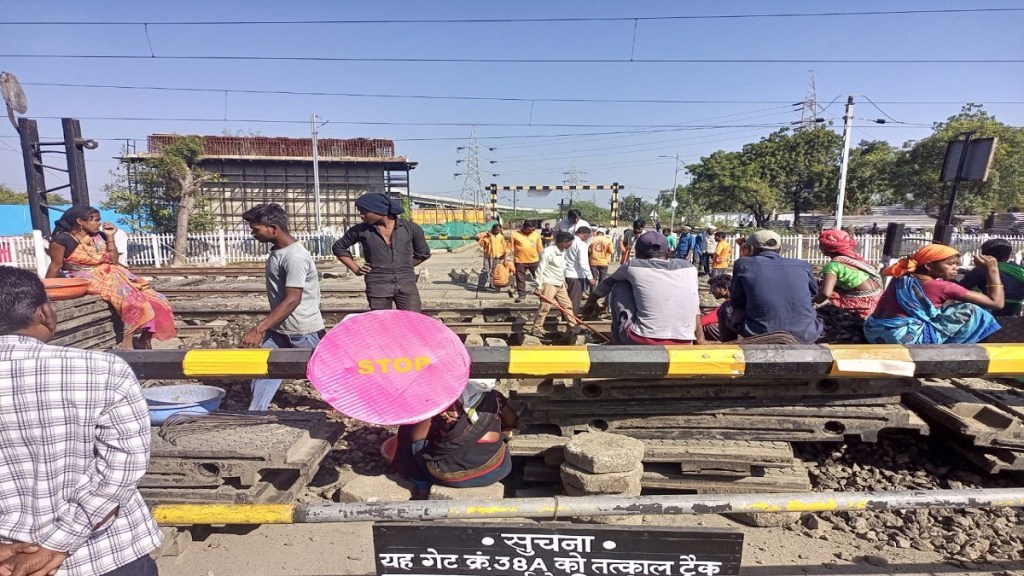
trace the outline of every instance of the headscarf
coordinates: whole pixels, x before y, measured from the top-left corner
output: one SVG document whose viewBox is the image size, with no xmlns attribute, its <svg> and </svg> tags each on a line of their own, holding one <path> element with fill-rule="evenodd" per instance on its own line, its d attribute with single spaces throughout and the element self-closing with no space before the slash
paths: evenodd
<svg viewBox="0 0 1024 576">
<path fill-rule="evenodd" d="M 837 254 L 860 260 L 863 259 L 856 251 L 856 240 L 848 233 L 842 230 L 832 229 L 822 230 L 819 236 L 819 243 L 822 251 L 831 254 Z"/>
<path fill-rule="evenodd" d="M 459 399 L 467 413 L 469 420 L 474 424 L 477 420 L 476 407 L 485 394 L 496 388 L 497 381 L 494 379 L 469 379 L 466 386 Z"/>
<path fill-rule="evenodd" d="M 55 223 L 55 232 L 65 232 L 69 233 L 73 231 L 78 224 L 76 220 L 84 220 L 88 219 L 90 213 L 98 213 L 96 209 L 89 206 L 73 206 L 64 212 L 64 213 Z"/>
<path fill-rule="evenodd" d="M 897 278 L 907 273 L 916 271 L 917 267 L 926 264 L 943 260 L 952 256 L 961 254 L 956 249 L 942 244 L 930 244 L 920 249 L 911 255 L 903 258 L 882 270 L 883 275 L 890 276 Z"/>
<path fill-rule="evenodd" d="M 404 212 L 401 202 L 391 198 L 381 193 L 369 193 L 363 195 L 356 199 L 355 204 L 356 207 L 373 213 L 388 216 L 395 216 Z"/>
</svg>

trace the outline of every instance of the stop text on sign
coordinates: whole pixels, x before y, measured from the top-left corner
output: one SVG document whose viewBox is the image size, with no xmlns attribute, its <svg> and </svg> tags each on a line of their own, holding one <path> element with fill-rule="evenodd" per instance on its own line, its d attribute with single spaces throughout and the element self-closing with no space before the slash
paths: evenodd
<svg viewBox="0 0 1024 576">
<path fill-rule="evenodd" d="M 377 373 L 386 374 L 390 372 L 407 373 L 411 371 L 421 371 L 430 365 L 431 361 L 429 357 L 425 356 L 416 356 L 411 358 L 407 357 L 367 359 L 357 361 L 358 370 L 358 374 L 365 375 L 369 375 Z"/>
</svg>

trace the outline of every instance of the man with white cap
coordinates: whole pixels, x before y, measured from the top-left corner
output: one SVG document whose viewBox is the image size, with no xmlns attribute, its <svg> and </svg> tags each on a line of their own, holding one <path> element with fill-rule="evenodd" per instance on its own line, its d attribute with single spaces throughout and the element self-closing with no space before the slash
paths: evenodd
<svg viewBox="0 0 1024 576">
<path fill-rule="evenodd" d="M 813 343 L 821 336 L 823 325 L 812 304 L 812 298 L 818 291 L 818 284 L 813 275 L 810 264 L 802 260 L 785 258 L 780 255 L 782 244 L 781 237 L 773 231 L 761 230 L 750 235 L 745 244 L 752 252 L 751 256 L 739 258 L 734 265 L 730 296 L 733 313 L 723 327 L 726 331 L 730 330 L 742 337 L 756 336 L 779 331 L 787 332 L 804 343 Z M 732 339 L 723 333 L 723 339 Z"/>
</svg>

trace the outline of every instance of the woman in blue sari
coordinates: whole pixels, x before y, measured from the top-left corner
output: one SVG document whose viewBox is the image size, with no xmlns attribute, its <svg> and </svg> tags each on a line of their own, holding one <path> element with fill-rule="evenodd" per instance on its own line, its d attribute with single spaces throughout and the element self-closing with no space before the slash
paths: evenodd
<svg viewBox="0 0 1024 576">
<path fill-rule="evenodd" d="M 971 292 L 951 281 L 957 277 L 961 255 L 953 248 L 939 244 L 930 244 L 882 271 L 883 275 L 895 277 L 881 297 L 875 310 L 865 321 L 864 332 L 868 343 L 906 344 L 977 343 L 1000 329 L 992 314 L 983 308 L 1000 309 L 1004 304 L 1004 289 L 999 274 L 998 261 L 990 256 L 975 256 L 975 265 L 986 269 L 988 277 L 986 293 Z"/>
</svg>

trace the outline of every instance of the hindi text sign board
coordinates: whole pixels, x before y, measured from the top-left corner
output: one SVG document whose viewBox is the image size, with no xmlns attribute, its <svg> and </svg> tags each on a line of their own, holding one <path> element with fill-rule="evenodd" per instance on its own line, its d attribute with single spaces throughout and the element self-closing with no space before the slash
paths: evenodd
<svg viewBox="0 0 1024 576">
<path fill-rule="evenodd" d="M 659 576 L 718 576 L 738 575 L 741 563 L 743 536 L 741 532 L 728 529 L 679 529 L 667 527 L 613 527 L 597 526 L 582 528 L 578 525 L 555 523 L 539 527 L 535 524 L 462 524 L 446 523 L 392 524 L 374 524 L 373 531 L 377 575 L 382 576 L 603 576 L 610 575 Z"/>
</svg>

